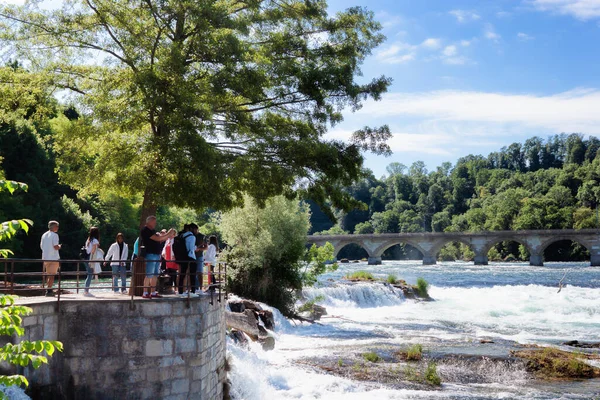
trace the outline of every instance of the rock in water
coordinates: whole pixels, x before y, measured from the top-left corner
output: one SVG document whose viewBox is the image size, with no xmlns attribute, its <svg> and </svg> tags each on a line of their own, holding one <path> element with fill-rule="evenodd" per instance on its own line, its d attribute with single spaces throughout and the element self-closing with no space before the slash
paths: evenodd
<svg viewBox="0 0 600 400">
<path fill-rule="evenodd" d="M 266 329 L 271 330 L 273 331 L 275 327 L 274 317 L 272 312 L 268 310 L 263 310 L 258 313 L 259 317 L 263 324 Z"/>
<path fill-rule="evenodd" d="M 248 309 L 258 311 L 262 311 L 262 307 L 257 303 L 249 300 L 243 300 L 243 303 L 245 307 L 245 309 Z"/>
<path fill-rule="evenodd" d="M 314 321 L 315 320 L 320 320 L 322 316 L 327 315 L 327 312 L 325 307 L 315 304 L 314 304 L 312 308 L 312 313 Z"/>
<path fill-rule="evenodd" d="M 229 301 L 228 304 L 230 308 L 231 312 L 239 313 L 243 313 L 245 311 L 245 307 L 244 302 L 239 301 Z"/>
<path fill-rule="evenodd" d="M 258 324 L 254 312 L 251 310 L 245 310 L 245 313 L 235 313 L 226 311 L 225 314 L 226 323 L 227 327 L 241 331 L 245 333 L 254 341 L 258 340 L 259 334 Z"/>
</svg>

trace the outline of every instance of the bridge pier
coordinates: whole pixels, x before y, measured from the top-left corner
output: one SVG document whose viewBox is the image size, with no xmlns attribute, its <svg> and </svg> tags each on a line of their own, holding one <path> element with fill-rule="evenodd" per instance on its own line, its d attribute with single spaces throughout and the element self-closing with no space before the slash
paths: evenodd
<svg viewBox="0 0 600 400">
<path fill-rule="evenodd" d="M 474 264 L 477 265 L 488 265 L 489 260 L 488 259 L 487 254 L 475 254 L 474 259 Z"/>
<path fill-rule="evenodd" d="M 543 255 L 541 254 L 531 254 L 530 257 L 530 265 L 533 266 L 543 266 Z"/>
<path fill-rule="evenodd" d="M 424 254 L 423 257 L 423 265 L 435 265 L 437 264 L 437 260 L 436 257 L 428 254 Z"/>
<path fill-rule="evenodd" d="M 591 266 L 600 266 L 600 254 L 592 254 L 590 255 L 591 261 Z"/>
<path fill-rule="evenodd" d="M 381 265 L 382 263 L 382 258 L 380 257 L 369 257 L 368 260 L 368 265 Z"/>
</svg>

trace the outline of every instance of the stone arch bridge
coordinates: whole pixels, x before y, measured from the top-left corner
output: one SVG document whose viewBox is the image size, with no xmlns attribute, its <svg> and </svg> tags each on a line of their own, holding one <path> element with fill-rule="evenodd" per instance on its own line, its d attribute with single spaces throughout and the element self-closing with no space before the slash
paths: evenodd
<svg viewBox="0 0 600 400">
<path fill-rule="evenodd" d="M 355 244 L 363 248 L 369 255 L 368 261 L 370 265 L 381 264 L 383 253 L 392 246 L 400 244 L 408 244 L 420 251 L 423 255 L 423 265 L 436 265 L 437 256 L 441 249 L 448 243 L 459 242 L 470 246 L 475 254 L 474 260 L 476 265 L 486 265 L 488 261 L 487 252 L 496 244 L 503 241 L 515 241 L 525 246 L 530 255 L 530 264 L 536 266 L 542 266 L 544 250 L 553 243 L 564 240 L 569 240 L 583 245 L 590 253 L 592 266 L 600 266 L 600 230 L 592 229 L 585 230 L 534 230 L 512 231 L 470 232 L 422 233 L 369 234 L 359 235 L 338 235 L 308 236 L 308 243 L 320 245 L 330 242 L 334 246 L 336 258 L 342 248 L 350 244 Z"/>
</svg>

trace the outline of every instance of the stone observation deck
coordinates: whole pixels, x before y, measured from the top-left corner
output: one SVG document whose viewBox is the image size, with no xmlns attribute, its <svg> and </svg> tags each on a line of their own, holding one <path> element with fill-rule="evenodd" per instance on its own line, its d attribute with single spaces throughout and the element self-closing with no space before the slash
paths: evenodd
<svg viewBox="0 0 600 400">
<path fill-rule="evenodd" d="M 363 248 L 368 254 L 368 264 L 382 264 L 382 254 L 391 247 L 398 244 L 408 244 L 421 252 L 423 256 L 423 265 L 436 265 L 437 256 L 441 249 L 448 243 L 457 242 L 463 243 L 471 247 L 475 254 L 474 260 L 476 265 L 486 265 L 488 261 L 487 252 L 496 244 L 503 241 L 514 241 L 523 245 L 530 252 L 530 265 L 542 266 L 544 250 L 553 243 L 564 240 L 568 240 L 579 243 L 589 251 L 592 266 L 600 266 L 600 230 L 534 230 L 512 231 L 468 232 L 424 233 L 368 234 L 362 235 L 336 235 L 308 236 L 307 242 L 323 246 L 327 241 L 335 247 L 335 257 L 342 248 L 350 244 L 355 244 Z"/>
<path fill-rule="evenodd" d="M 48 365 L 36 370 L 29 368 L 18 370 L 29 379 L 33 398 L 52 399 L 200 399 L 205 400 L 222 398 L 225 379 L 225 324 L 224 313 L 225 301 L 211 303 L 211 297 L 207 294 L 188 300 L 172 296 L 154 300 L 137 300 L 132 303 L 128 297 L 121 297 L 106 293 L 99 293 L 92 299 L 73 294 L 61 294 L 59 309 L 56 299 L 42 297 L 20 298 L 18 304 L 30 306 L 34 312 L 22 320 L 26 331 L 24 339 L 35 340 L 41 339 L 62 341 L 64 345 L 64 353 L 55 353 Z"/>
</svg>

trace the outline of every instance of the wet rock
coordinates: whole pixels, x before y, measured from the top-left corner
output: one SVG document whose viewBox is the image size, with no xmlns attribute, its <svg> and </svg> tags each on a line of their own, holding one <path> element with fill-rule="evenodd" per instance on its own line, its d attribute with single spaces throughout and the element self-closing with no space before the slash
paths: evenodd
<svg viewBox="0 0 600 400">
<path fill-rule="evenodd" d="M 600 377 L 600 368 L 592 366 L 585 362 L 588 359 L 593 359 L 598 357 L 597 355 L 583 354 L 577 354 L 554 348 L 547 347 L 542 349 L 512 351 L 510 355 L 526 360 L 526 367 L 527 371 L 533 374 L 536 378 L 545 380 L 562 379 L 588 379 Z"/>
<path fill-rule="evenodd" d="M 348 259 L 344 258 L 340 260 L 340 263 L 349 263 L 350 261 Z"/>
<path fill-rule="evenodd" d="M 263 324 L 266 329 L 270 330 L 274 330 L 275 326 L 274 317 L 272 312 L 268 310 L 263 310 L 258 313 L 258 315 Z"/>
<path fill-rule="evenodd" d="M 243 332 L 233 329 L 229 332 L 228 336 L 235 342 L 233 343 L 235 343 L 239 345 L 247 345 L 248 341 L 247 337 L 245 336 Z"/>
<path fill-rule="evenodd" d="M 589 348 L 587 349 L 596 348 L 600 348 L 600 343 L 598 342 L 593 342 L 595 343 L 589 342 L 579 342 L 578 340 L 574 340 L 572 341 L 568 341 L 563 343 L 563 345 L 572 347 L 581 348 Z"/>
<path fill-rule="evenodd" d="M 482 344 L 491 344 L 496 343 L 492 340 L 486 339 L 481 339 L 480 342 Z"/>
<path fill-rule="evenodd" d="M 262 311 L 262 307 L 257 303 L 253 301 L 249 300 L 243 300 L 243 303 L 246 309 L 248 309 L 258 311 Z"/>
<path fill-rule="evenodd" d="M 245 310 L 245 313 L 236 313 L 225 311 L 225 318 L 227 327 L 244 332 L 254 341 L 258 340 L 259 334 L 259 330 L 257 320 L 252 310 Z"/>
<path fill-rule="evenodd" d="M 228 304 L 230 308 L 231 312 L 239 313 L 243 313 L 244 312 L 246 307 L 245 306 L 243 302 L 241 301 L 238 302 L 230 301 Z"/>
<path fill-rule="evenodd" d="M 262 338 L 260 338 L 259 342 L 260 342 L 264 351 L 269 351 L 274 349 L 275 347 L 275 339 L 271 336 L 269 334 L 269 336 Z"/>
</svg>

